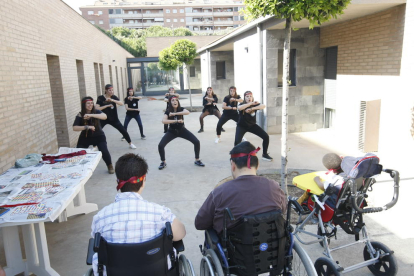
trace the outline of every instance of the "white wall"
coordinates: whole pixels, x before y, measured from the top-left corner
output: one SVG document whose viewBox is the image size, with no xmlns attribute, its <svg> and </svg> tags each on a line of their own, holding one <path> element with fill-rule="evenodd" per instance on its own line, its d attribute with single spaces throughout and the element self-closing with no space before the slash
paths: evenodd
<svg viewBox="0 0 414 276">
<path fill-rule="evenodd" d="M 201 65 L 201 87 L 202 91 L 206 91 L 207 89 L 211 84 L 210 85 L 209 72 L 209 68 L 208 55 L 210 55 L 206 52 L 204 52 L 204 53 L 200 55 Z"/>
<path fill-rule="evenodd" d="M 235 85 L 237 88 L 238 94 L 242 95 L 246 91 L 252 91 L 254 98 L 260 101 L 260 72 L 259 68 L 260 64 L 259 55 L 259 46 L 258 33 L 238 39 L 234 44 L 234 59 L 235 81 Z M 248 46 L 248 52 L 244 49 Z"/>
</svg>

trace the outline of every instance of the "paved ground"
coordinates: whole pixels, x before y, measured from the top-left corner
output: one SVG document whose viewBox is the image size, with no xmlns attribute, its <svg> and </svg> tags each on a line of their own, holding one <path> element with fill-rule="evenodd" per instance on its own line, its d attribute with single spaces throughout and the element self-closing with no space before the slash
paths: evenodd
<svg viewBox="0 0 414 276">
<path fill-rule="evenodd" d="M 201 159 L 207 166 L 203 168 L 197 167 L 193 164 L 194 158 L 193 145 L 186 141 L 177 138 L 166 147 L 167 168 L 161 172 L 157 168 L 160 162 L 157 146 L 163 134 L 162 111 L 165 107 L 165 103 L 159 100 L 149 101 L 143 99 L 140 103 L 141 115 L 147 140 L 140 140 L 138 125 L 132 120 L 128 129 L 137 150 L 130 150 L 127 143 L 120 140 L 121 135 L 110 126 L 105 127 L 108 145 L 114 163 L 122 155 L 128 152 L 136 152 L 146 158 L 150 168 L 147 178 L 146 188 L 142 195 L 145 199 L 168 206 L 185 224 L 188 233 L 184 240 L 186 248 L 184 253 L 193 263 L 198 274 L 200 255 L 198 245 L 203 242 L 203 232 L 194 229 L 194 218 L 199 208 L 213 187 L 221 180 L 230 175 L 228 153 L 232 147 L 234 139 L 235 123 L 229 121 L 224 127 L 227 131 L 221 135 L 223 141 L 219 144 L 214 143 L 217 119 L 212 115 L 205 118 L 205 133 L 198 134 L 199 125 L 198 118 L 201 113 L 193 113 L 186 117 L 185 126 L 201 140 Z M 369 232 L 374 239 L 383 242 L 394 251 L 399 263 L 399 275 L 412 275 L 414 260 L 412 250 L 414 246 L 410 204 L 411 196 L 414 192 L 411 179 L 401 182 L 401 194 L 399 204 L 389 211 L 366 217 Z M 94 213 L 70 218 L 66 223 L 46 223 L 47 236 L 52 267 L 62 275 L 66 276 L 83 275 L 87 268 L 85 261 L 88 240 L 90 236 L 90 227 Z M 324 154 L 332 150 L 342 154 L 359 154 L 350 150 L 339 148 L 334 142 L 332 134 L 326 130 L 308 133 L 294 134 L 289 135 L 289 168 L 323 170 L 321 159 Z M 116 176 L 107 174 L 106 165 L 102 160 L 86 186 L 87 200 L 98 204 L 100 209 L 112 202 L 116 194 Z M 280 169 L 280 135 L 270 135 L 270 155 L 275 158 L 273 162 L 260 161 L 260 170 L 270 172 Z M 362 261 L 362 245 L 338 252 L 335 256 L 344 266 Z M 392 196 L 391 183 L 378 183 L 374 190 L 375 202 L 384 201 Z M 317 245 L 303 246 L 314 261 L 322 255 L 322 249 Z M 354 238 L 340 231 L 338 241 L 331 241 L 335 247 L 343 241 L 351 242 Z M 247 133 L 246 138 L 256 146 L 261 146 L 261 140 Z M 366 267 L 348 275 L 372 275 Z M 414 177 L 409 167 L 404 167 L 403 178 Z M 201 103 L 201 95 L 193 96 L 193 103 L 197 104 Z M 125 115 L 124 108 L 120 108 L 119 113 L 122 123 Z M 0 250 L 0 264 L 4 265 L 3 252 Z M 183 106 L 189 105 L 189 99 L 180 101 Z M 309 226 L 308 230 L 316 233 L 315 226 Z M 391 159 L 382 161 L 394 164 Z"/>
</svg>

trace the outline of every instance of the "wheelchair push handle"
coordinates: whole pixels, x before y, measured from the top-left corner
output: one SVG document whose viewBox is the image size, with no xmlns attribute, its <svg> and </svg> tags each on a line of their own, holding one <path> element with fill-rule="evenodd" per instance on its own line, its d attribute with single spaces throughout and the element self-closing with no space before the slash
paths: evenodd
<svg viewBox="0 0 414 276">
<path fill-rule="evenodd" d="M 371 213 L 380 212 L 391 208 L 397 203 L 399 195 L 399 180 L 400 182 L 399 172 L 394 170 L 388 169 L 384 169 L 383 172 L 388 173 L 394 181 L 394 191 L 392 200 L 388 203 L 382 207 L 378 207 L 366 208 L 363 209 L 359 207 L 360 203 L 357 202 L 360 197 L 356 195 L 357 187 L 356 181 L 355 180 L 351 180 L 353 183 L 352 194 L 351 199 L 353 208 L 358 212 L 361 213 Z"/>
</svg>

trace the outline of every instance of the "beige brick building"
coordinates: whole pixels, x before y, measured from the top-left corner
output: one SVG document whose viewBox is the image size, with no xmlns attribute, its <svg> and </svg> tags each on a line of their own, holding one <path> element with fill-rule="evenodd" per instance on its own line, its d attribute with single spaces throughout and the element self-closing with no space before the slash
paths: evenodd
<svg viewBox="0 0 414 276">
<path fill-rule="evenodd" d="M 170 28 L 174 28 L 185 27 L 192 31 L 201 33 L 206 32 L 206 33 L 238 27 L 246 22 L 244 16 L 239 12 L 244 6 L 241 0 L 183 0 L 178 1 L 168 0 L 156 0 L 152 1 L 142 0 L 102 0 L 95 1 L 94 5 L 80 7 L 83 17 L 91 23 L 104 29 L 108 30 L 114 27 L 124 27 L 134 29 L 144 29 L 153 26 L 162 26 Z"/>
<path fill-rule="evenodd" d="M 60 0 L 21 0 L 17 1 L 2 1 L 0 12 L 1 19 L 0 28 L 1 33 L 0 48 L 1 63 L 0 70 L 0 173 L 11 167 L 17 158 L 22 158 L 29 153 L 55 153 L 59 146 L 75 146 L 79 135 L 71 129 L 76 114 L 80 111 L 80 98 L 87 95 L 95 98 L 102 93 L 104 84 L 113 83 L 115 92 L 120 98 L 124 96 L 127 84 L 126 59 L 131 55 Z"/>
</svg>

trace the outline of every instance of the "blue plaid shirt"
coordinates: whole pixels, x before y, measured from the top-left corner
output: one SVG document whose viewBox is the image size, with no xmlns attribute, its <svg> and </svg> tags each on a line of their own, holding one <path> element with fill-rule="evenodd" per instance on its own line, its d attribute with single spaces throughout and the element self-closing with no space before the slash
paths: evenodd
<svg viewBox="0 0 414 276">
<path fill-rule="evenodd" d="M 92 230 L 91 234 L 93 238 L 96 232 L 100 232 L 102 237 L 111 243 L 141 243 L 155 238 L 161 235 L 167 221 L 172 223 L 175 217 L 169 208 L 144 200 L 140 194 L 133 192 L 125 192 L 116 195 L 115 202 L 105 207 L 94 216 L 92 224 Z M 93 269 L 96 276 L 98 275 L 97 270 L 98 257 L 96 252 L 93 257 Z M 107 275 L 105 270 L 104 275 Z"/>
</svg>

